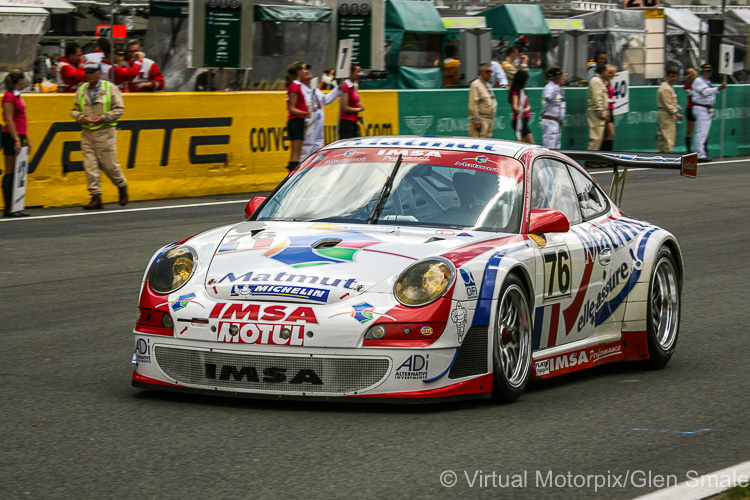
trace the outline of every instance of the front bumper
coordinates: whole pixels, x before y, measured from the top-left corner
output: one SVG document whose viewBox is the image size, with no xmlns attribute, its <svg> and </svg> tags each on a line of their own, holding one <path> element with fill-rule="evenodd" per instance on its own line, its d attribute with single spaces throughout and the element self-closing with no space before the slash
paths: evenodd
<svg viewBox="0 0 750 500">
<path fill-rule="evenodd" d="M 232 345 L 208 345 L 204 342 L 193 342 L 137 333 L 133 361 L 137 364 L 132 380 L 134 387 L 270 399 L 352 400 L 439 400 L 489 396 L 492 389 L 492 375 L 483 356 L 472 356 L 473 368 L 467 371 L 465 361 L 458 359 L 458 348 L 373 348 L 339 349 L 313 348 L 262 349 L 258 346 Z M 465 342 L 466 352 L 470 346 Z"/>
</svg>

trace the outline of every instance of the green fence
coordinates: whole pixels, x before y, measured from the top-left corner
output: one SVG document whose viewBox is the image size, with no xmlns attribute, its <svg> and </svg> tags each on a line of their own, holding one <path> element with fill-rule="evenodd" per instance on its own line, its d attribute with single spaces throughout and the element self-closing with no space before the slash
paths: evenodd
<svg viewBox="0 0 750 500">
<path fill-rule="evenodd" d="M 452 89 L 448 90 L 399 90 L 399 129 L 401 134 L 448 136 L 468 136 L 468 89 Z M 657 117 L 656 94 L 659 86 L 638 86 L 630 88 L 630 112 L 616 116 L 614 149 L 620 151 L 636 151 L 651 152 L 656 151 Z M 724 156 L 750 155 L 750 85 L 730 85 L 726 91 Z M 567 103 L 567 114 L 564 125 L 562 140 L 562 149 L 588 149 L 588 128 L 586 118 L 586 88 L 568 88 L 565 92 Z M 498 110 L 495 120 L 494 138 L 514 140 L 514 134 L 511 125 L 511 114 L 507 90 L 499 89 L 495 91 L 498 102 Z M 718 157 L 720 145 L 722 106 L 723 97 L 721 92 L 717 97 L 714 118 L 709 139 L 709 156 Z M 536 143 L 541 144 L 542 137 L 539 116 L 541 109 L 541 88 L 532 88 L 527 90 L 532 109 L 531 130 Z M 678 125 L 675 152 L 684 152 L 685 119 Z M 677 87 L 678 102 L 685 107 L 687 99 L 682 87 Z"/>
</svg>

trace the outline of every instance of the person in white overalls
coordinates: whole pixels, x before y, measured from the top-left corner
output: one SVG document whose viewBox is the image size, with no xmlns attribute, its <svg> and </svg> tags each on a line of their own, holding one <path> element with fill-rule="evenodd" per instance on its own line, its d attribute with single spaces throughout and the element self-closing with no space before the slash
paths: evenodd
<svg viewBox="0 0 750 500">
<path fill-rule="evenodd" d="M 713 87 L 710 82 L 710 78 L 712 73 L 712 66 L 709 64 L 704 64 L 701 68 L 701 76 L 695 79 L 692 85 L 692 98 L 694 106 L 693 111 L 696 121 L 694 141 L 695 149 L 698 155 L 698 161 L 704 162 L 711 161 L 707 153 L 707 143 L 713 116 L 712 110 L 713 110 L 716 94 L 727 87 L 726 82 L 718 87 Z"/>
<path fill-rule="evenodd" d="M 562 69 L 558 67 L 554 67 L 547 70 L 547 77 L 550 81 L 544 86 L 542 97 L 542 105 L 541 122 L 543 133 L 542 141 L 544 146 L 551 149 L 561 149 L 561 138 L 563 123 L 566 112 L 566 104 L 563 86 L 565 83 L 565 79 Z"/>
<path fill-rule="evenodd" d="M 302 89 L 310 115 L 305 121 L 305 127 L 304 138 L 300 158 L 301 162 L 324 145 L 324 124 L 325 120 L 324 107 L 336 101 L 340 94 L 340 85 L 336 87 L 326 95 L 318 88 L 310 89 L 311 75 L 311 73 L 307 72 L 310 77 L 301 81 L 302 85 Z"/>
</svg>

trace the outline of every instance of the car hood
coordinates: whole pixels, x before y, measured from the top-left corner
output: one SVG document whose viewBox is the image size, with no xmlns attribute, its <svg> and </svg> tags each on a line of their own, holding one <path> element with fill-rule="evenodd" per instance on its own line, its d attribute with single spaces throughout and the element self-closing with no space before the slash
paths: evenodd
<svg viewBox="0 0 750 500">
<path fill-rule="evenodd" d="M 415 262 L 496 235 L 491 233 L 392 226 L 378 226 L 289 222 L 243 222 L 232 228 L 225 236 L 216 250 L 207 273 L 205 285 L 208 295 L 225 300 L 261 300 L 310 303 L 334 303 L 370 291 L 391 292 L 394 281 L 402 271 Z"/>
</svg>

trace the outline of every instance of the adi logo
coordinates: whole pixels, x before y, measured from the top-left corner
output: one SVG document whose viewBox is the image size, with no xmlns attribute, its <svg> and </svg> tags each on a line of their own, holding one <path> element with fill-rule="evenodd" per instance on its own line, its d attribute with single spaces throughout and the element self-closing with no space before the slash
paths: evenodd
<svg viewBox="0 0 750 500">
<path fill-rule="evenodd" d="M 375 238 L 356 232 L 333 232 L 331 233 L 321 233 L 299 236 L 290 236 L 283 240 L 281 244 L 269 250 L 264 255 L 271 258 L 296 268 L 348 262 L 353 262 L 357 253 L 362 249 L 381 242 Z"/>
</svg>

